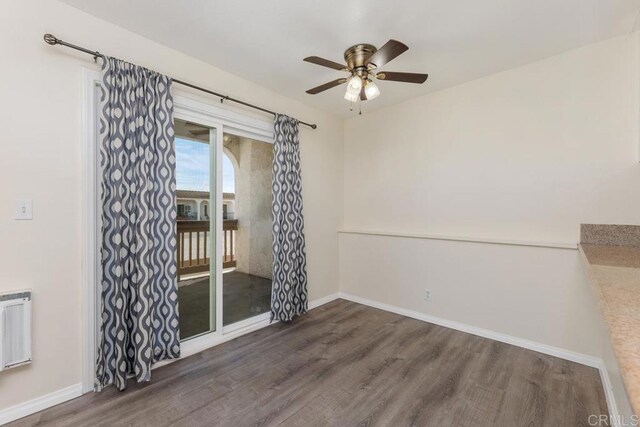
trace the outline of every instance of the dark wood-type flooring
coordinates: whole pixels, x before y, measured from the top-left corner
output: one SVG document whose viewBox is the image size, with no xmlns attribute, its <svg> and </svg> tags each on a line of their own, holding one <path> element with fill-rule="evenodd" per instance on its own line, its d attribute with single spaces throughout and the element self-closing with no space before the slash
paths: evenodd
<svg viewBox="0 0 640 427">
<path fill-rule="evenodd" d="M 589 415 L 608 413 L 598 370 L 553 357 L 338 299 L 314 310 L 290 324 L 278 323 L 153 371 L 152 382 L 143 384 L 132 383 L 124 393 L 108 388 L 100 393 L 92 393 L 18 421 L 15 425 L 115 426 L 120 425 L 161 426 L 327 426 L 375 425 L 384 426 L 587 426 Z"/>
</svg>

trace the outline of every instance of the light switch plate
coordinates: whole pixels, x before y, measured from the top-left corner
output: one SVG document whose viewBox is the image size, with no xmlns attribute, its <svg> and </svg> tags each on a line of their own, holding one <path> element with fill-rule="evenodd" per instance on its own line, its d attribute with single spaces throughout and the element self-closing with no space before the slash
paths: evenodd
<svg viewBox="0 0 640 427">
<path fill-rule="evenodd" d="M 15 219 L 18 220 L 33 220 L 33 205 L 32 200 L 25 199 L 21 199 L 16 201 Z"/>
</svg>

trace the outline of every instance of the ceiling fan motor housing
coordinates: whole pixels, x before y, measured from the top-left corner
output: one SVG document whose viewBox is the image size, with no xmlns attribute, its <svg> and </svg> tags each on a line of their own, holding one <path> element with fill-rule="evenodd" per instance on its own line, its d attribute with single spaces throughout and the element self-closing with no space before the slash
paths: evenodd
<svg viewBox="0 0 640 427">
<path fill-rule="evenodd" d="M 369 71 L 369 67 L 365 63 L 366 60 L 377 51 L 375 46 L 368 44 L 357 44 L 347 49 L 343 55 L 349 69 L 361 77 L 366 77 L 367 72 Z"/>
</svg>

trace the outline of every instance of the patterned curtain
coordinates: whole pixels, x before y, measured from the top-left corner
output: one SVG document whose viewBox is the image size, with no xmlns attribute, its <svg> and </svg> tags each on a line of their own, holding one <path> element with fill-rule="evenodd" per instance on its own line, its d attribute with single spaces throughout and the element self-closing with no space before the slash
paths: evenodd
<svg viewBox="0 0 640 427">
<path fill-rule="evenodd" d="M 103 68 L 102 110 L 100 119 L 102 188 L 101 307 L 101 322 L 96 371 L 97 390 L 112 383 L 120 390 L 125 389 L 127 376 L 135 375 L 138 382 L 150 380 L 152 365 L 159 360 L 177 358 L 180 354 L 177 301 L 176 266 L 176 251 L 175 162 L 173 120 L 173 101 L 170 93 L 171 79 L 153 71 L 112 58 L 107 58 Z"/>
<path fill-rule="evenodd" d="M 291 321 L 295 316 L 305 313 L 308 308 L 306 262 L 300 159 L 298 132 L 298 121 L 285 115 L 277 115 L 274 126 L 275 130 L 272 186 L 273 194 L 273 273 L 271 303 L 271 320 Z"/>
</svg>

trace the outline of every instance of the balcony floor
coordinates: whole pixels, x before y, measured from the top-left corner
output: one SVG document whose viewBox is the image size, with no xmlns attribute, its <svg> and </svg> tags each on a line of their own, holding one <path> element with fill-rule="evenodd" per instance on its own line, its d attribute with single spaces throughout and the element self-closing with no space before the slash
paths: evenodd
<svg viewBox="0 0 640 427">
<path fill-rule="evenodd" d="M 270 279 L 238 272 L 232 271 L 223 274 L 223 326 L 225 326 L 269 311 L 270 307 L 271 285 Z M 178 290 L 180 321 L 180 334 L 182 339 L 209 331 L 209 307 L 211 298 L 209 292 L 209 276 L 199 278 L 180 281 Z"/>
</svg>

